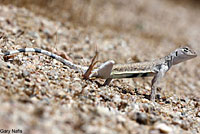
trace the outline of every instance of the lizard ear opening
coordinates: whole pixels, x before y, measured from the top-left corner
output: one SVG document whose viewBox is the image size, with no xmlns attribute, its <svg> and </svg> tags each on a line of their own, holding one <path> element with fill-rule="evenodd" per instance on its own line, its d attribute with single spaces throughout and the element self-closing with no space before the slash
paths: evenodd
<svg viewBox="0 0 200 134">
<path fill-rule="evenodd" d="M 178 51 L 175 52 L 176 58 L 178 55 Z"/>
</svg>

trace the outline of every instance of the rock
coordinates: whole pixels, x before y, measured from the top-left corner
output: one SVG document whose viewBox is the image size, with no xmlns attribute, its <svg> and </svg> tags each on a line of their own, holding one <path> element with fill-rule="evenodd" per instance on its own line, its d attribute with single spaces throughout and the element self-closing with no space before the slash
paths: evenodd
<svg viewBox="0 0 200 134">
<path fill-rule="evenodd" d="M 151 108 L 151 105 L 147 103 L 144 103 L 142 106 L 145 112 L 148 112 L 146 113 L 150 112 Z"/>
<path fill-rule="evenodd" d="M 148 122 L 148 117 L 145 113 L 139 112 L 133 112 L 135 113 L 131 113 L 130 112 L 129 117 L 137 122 L 137 123 L 146 125 Z"/>
<path fill-rule="evenodd" d="M 153 124 L 159 120 L 162 120 L 160 118 L 156 116 L 150 115 L 149 118 L 149 124 Z"/>
<path fill-rule="evenodd" d="M 197 112 L 196 115 L 196 117 L 200 117 L 200 112 Z"/>
<path fill-rule="evenodd" d="M 179 125 L 183 122 L 181 120 L 177 118 L 173 118 L 172 123 L 172 124 L 177 125 Z"/>
<path fill-rule="evenodd" d="M 22 76 L 25 77 L 29 76 L 30 74 L 27 70 L 23 70 L 22 72 Z"/>
<path fill-rule="evenodd" d="M 54 95 L 57 97 L 61 99 L 67 98 L 66 97 L 66 93 L 63 91 L 59 91 Z"/>
<path fill-rule="evenodd" d="M 111 114 L 111 113 L 108 108 L 100 106 L 97 106 L 97 110 L 96 108 L 98 114 L 102 116 L 110 116 Z"/>
<path fill-rule="evenodd" d="M 118 117 L 116 117 L 118 122 L 125 122 L 126 120 L 123 116 L 119 115 L 116 116 Z"/>
<path fill-rule="evenodd" d="M 121 99 L 120 95 L 116 95 L 118 94 L 114 95 L 113 100 L 114 102 L 119 103 L 123 100 Z"/>
<path fill-rule="evenodd" d="M 190 128 L 190 123 L 189 122 L 184 120 L 183 122 L 182 120 L 182 123 L 180 125 L 181 128 L 187 130 Z"/>
<path fill-rule="evenodd" d="M 172 128 L 168 126 L 164 123 L 157 123 L 154 125 L 154 129 L 158 129 L 161 133 L 166 133 L 167 134 L 172 132 Z"/>
</svg>

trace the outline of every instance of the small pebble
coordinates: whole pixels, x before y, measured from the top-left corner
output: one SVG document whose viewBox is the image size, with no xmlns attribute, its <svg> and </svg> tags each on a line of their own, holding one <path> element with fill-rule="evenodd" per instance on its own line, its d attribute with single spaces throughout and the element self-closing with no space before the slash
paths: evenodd
<svg viewBox="0 0 200 134">
<path fill-rule="evenodd" d="M 135 117 L 133 117 L 136 121 L 137 122 L 140 124 L 142 124 L 146 125 L 148 122 L 148 117 L 145 113 L 139 112 L 135 112 L 133 116 Z"/>
<path fill-rule="evenodd" d="M 181 120 L 177 118 L 173 118 L 172 123 L 172 124 L 177 125 L 179 125 L 183 122 Z"/>
<path fill-rule="evenodd" d="M 107 116 L 111 115 L 111 113 L 108 108 L 100 106 L 98 106 L 97 109 L 97 113 L 102 116 Z"/>
<path fill-rule="evenodd" d="M 156 123 L 153 128 L 156 129 L 160 130 L 161 133 L 163 133 L 167 134 L 172 132 L 172 128 L 168 126 L 164 123 Z"/>
<path fill-rule="evenodd" d="M 149 104 L 148 103 L 144 103 L 142 106 L 145 112 L 150 112 L 150 108 L 151 109 Z"/>
<path fill-rule="evenodd" d="M 200 117 L 200 112 L 197 112 L 196 117 Z"/>
<path fill-rule="evenodd" d="M 188 130 L 190 127 L 190 123 L 189 122 L 184 120 L 183 122 L 182 120 L 181 128 L 186 129 L 184 130 Z"/>
<path fill-rule="evenodd" d="M 27 70 L 23 70 L 22 72 L 22 76 L 25 77 L 29 76 L 30 74 Z"/>
</svg>

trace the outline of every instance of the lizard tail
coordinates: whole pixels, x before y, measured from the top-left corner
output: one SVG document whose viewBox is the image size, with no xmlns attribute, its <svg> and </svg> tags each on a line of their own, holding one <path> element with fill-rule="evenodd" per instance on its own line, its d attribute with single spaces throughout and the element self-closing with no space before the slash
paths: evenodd
<svg viewBox="0 0 200 134">
<path fill-rule="evenodd" d="M 6 56 L 15 54 L 25 52 L 31 52 L 40 53 L 48 56 L 59 61 L 70 68 L 76 70 L 83 72 L 85 72 L 86 71 L 88 67 L 84 67 L 84 66 L 77 65 L 65 59 L 60 56 L 50 52 L 49 51 L 37 48 L 22 48 L 24 49 L 20 49 L 4 52 L 6 53 L 0 53 L 0 55 Z"/>
</svg>

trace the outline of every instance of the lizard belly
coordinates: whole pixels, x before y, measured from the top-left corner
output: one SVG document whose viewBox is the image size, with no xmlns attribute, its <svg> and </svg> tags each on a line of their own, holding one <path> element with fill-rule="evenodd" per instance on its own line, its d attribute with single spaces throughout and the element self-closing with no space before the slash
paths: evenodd
<svg viewBox="0 0 200 134">
<path fill-rule="evenodd" d="M 111 78 L 128 78 L 143 77 L 149 77 L 154 76 L 155 73 L 153 72 L 140 71 L 136 72 L 138 71 L 130 72 L 132 71 L 128 72 L 112 72 L 111 74 Z"/>
</svg>

